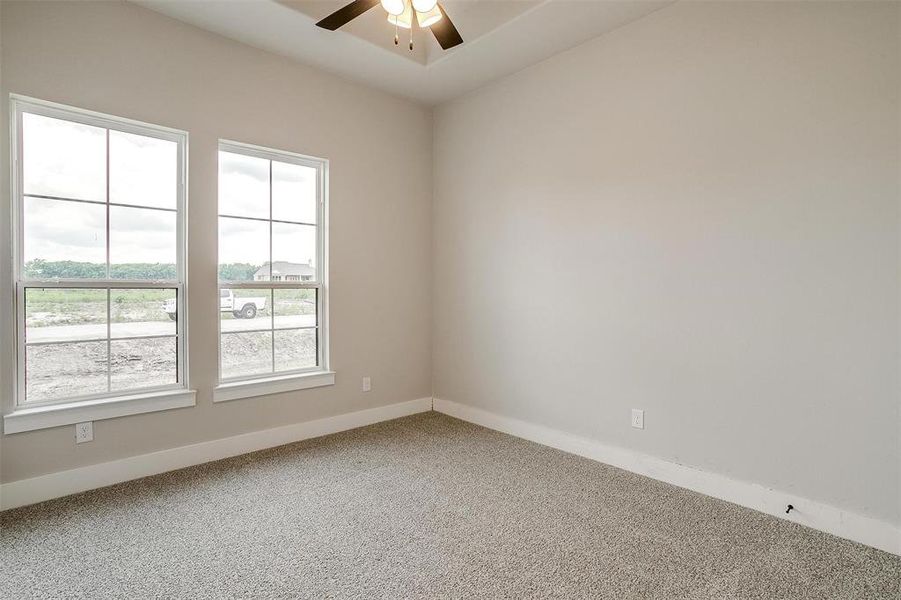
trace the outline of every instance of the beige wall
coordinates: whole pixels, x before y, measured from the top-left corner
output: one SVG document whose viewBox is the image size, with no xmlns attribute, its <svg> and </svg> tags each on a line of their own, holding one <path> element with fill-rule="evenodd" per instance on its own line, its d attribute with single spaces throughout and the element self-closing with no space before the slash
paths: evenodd
<svg viewBox="0 0 901 600">
<path fill-rule="evenodd" d="M 891 522 L 899 523 L 899 89 L 899 4 L 683 2 L 516 74 L 435 111 L 433 357 L 434 395 L 808 497 Z M 644 432 L 629 427 L 631 406 L 647 411 Z"/>
<path fill-rule="evenodd" d="M 72 426 L 2 436 L 2 482 L 12 481 L 40 474 L 346 412 L 430 396 L 430 280 L 431 116 L 428 110 L 231 41 L 126 3 L 3 3 L 0 76 L 2 139 L 7 139 L 8 93 L 16 93 L 189 131 L 189 334 L 191 385 L 198 390 L 197 407 L 95 422 L 95 442 L 75 446 Z M 216 294 L 216 150 L 219 137 L 328 158 L 330 162 L 331 367 L 338 373 L 336 386 L 212 405 L 211 392 L 216 376 L 216 313 L 207 310 Z M 12 363 L 9 353 L 12 290 L 2 284 L 2 395 L 8 411 L 12 388 Z M 9 192 L 5 167 L 2 183 L 0 281 L 9 282 Z M 383 154 L 390 153 L 406 167 L 401 178 L 386 176 Z M 372 376 L 372 392 L 360 393 L 360 377 Z M 2 164 L 8 164 L 8 143 L 2 143 Z"/>
</svg>

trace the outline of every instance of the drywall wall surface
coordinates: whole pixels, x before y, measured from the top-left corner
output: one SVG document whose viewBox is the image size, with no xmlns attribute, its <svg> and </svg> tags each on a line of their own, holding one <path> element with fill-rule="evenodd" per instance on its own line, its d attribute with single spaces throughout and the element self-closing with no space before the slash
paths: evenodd
<svg viewBox="0 0 901 600">
<path fill-rule="evenodd" d="M 443 106 L 435 112 L 433 355 L 435 396 L 786 491 L 893 523 L 899 523 L 899 82 L 899 3 L 681 2 Z M 645 430 L 629 427 L 632 407 L 645 410 Z"/>
<path fill-rule="evenodd" d="M 198 392 L 196 407 L 95 422 L 93 442 L 75 446 L 73 426 L 2 436 L 2 481 L 6 482 L 164 449 L 430 396 L 430 304 L 431 111 L 207 32 L 124 2 L 3 2 L 0 80 L 2 95 L 2 139 L 7 141 L 10 92 L 188 131 L 189 137 L 188 240 L 190 382 Z M 217 166 L 217 145 L 220 138 L 326 158 L 330 160 L 330 367 L 337 373 L 335 386 L 213 404 L 211 394 L 217 378 Z M 3 357 L 0 375 L 5 412 L 11 409 L 14 370 L 9 350 L 12 331 L 10 276 L 8 168 L 4 168 L 0 222 L 3 243 L 0 258 Z M 404 168 L 402 180 L 386 175 L 384 156 L 389 153 Z M 360 392 L 363 375 L 372 377 L 372 392 Z M 2 143 L 2 165 L 9 165 L 8 143 Z"/>
</svg>

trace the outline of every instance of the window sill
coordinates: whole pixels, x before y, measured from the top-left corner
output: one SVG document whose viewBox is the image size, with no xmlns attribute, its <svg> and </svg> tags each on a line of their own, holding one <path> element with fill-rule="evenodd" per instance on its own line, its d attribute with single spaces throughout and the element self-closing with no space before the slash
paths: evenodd
<svg viewBox="0 0 901 600">
<path fill-rule="evenodd" d="M 196 402 L 194 390 L 174 390 L 75 402 L 70 403 L 17 409 L 13 412 L 4 416 L 4 434 L 11 434 L 66 425 L 179 408 L 195 406 Z"/>
<path fill-rule="evenodd" d="M 272 394 L 333 385 L 335 381 L 335 373 L 331 371 L 318 371 L 312 373 L 246 381 L 231 382 L 221 384 L 213 391 L 213 402 L 222 402 Z"/>
</svg>

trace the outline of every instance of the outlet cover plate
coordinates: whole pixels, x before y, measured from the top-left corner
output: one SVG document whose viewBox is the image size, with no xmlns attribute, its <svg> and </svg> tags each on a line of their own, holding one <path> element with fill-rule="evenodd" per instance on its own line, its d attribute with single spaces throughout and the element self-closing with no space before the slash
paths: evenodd
<svg viewBox="0 0 901 600">
<path fill-rule="evenodd" d="M 640 409 L 632 409 L 631 414 L 631 427 L 639 429 L 644 429 L 644 411 Z"/>
<path fill-rule="evenodd" d="M 93 441 L 93 422 L 83 422 L 75 425 L 75 439 L 76 443 L 81 443 Z"/>
</svg>

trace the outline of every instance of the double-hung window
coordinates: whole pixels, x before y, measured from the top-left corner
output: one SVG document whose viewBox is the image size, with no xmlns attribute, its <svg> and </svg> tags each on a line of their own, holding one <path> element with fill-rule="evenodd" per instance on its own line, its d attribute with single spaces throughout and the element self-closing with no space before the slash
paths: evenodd
<svg viewBox="0 0 901 600">
<path fill-rule="evenodd" d="M 184 308 L 185 302 L 185 193 L 186 133 L 27 99 L 13 98 L 13 181 L 17 340 L 17 379 L 16 410 L 107 399 L 147 398 L 186 389 L 185 332 Z"/>
<path fill-rule="evenodd" d="M 220 316 L 219 359 L 220 385 L 215 399 L 224 400 L 333 383 L 327 364 L 325 224 L 327 162 L 321 159 L 230 142 L 221 142 L 219 149 L 219 289 L 218 308 Z"/>
</svg>

